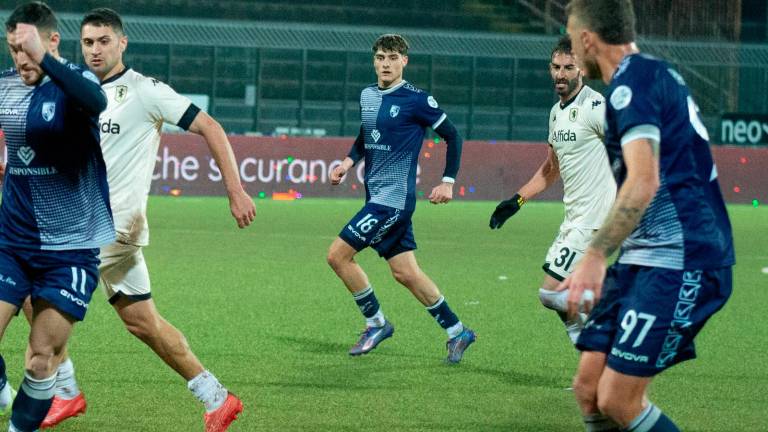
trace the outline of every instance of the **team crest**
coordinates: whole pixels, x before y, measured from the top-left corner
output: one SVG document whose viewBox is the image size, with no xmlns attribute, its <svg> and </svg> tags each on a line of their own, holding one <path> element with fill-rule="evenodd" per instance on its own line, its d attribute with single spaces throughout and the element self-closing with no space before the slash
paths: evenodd
<svg viewBox="0 0 768 432">
<path fill-rule="evenodd" d="M 434 97 L 430 96 L 427 99 L 428 105 L 433 108 L 438 108 L 438 104 Z"/>
<path fill-rule="evenodd" d="M 120 86 L 116 86 L 115 96 L 115 100 L 117 103 L 121 103 L 126 98 L 128 90 L 127 86 L 123 85 L 118 85 Z"/>
<path fill-rule="evenodd" d="M 578 109 L 574 107 L 574 108 L 571 109 L 569 113 L 569 119 L 571 122 L 575 122 L 577 120 L 578 114 Z"/>
<path fill-rule="evenodd" d="M 34 158 L 36 154 L 34 150 L 30 147 L 26 146 L 21 146 L 17 152 L 17 155 L 22 162 L 26 165 L 29 165 Z"/>
<path fill-rule="evenodd" d="M 390 109 L 390 116 L 393 118 L 397 117 L 400 111 L 400 107 L 396 105 L 392 105 Z"/>
<path fill-rule="evenodd" d="M 374 142 L 379 142 L 377 141 L 381 138 L 381 134 L 377 129 L 373 129 L 373 130 L 371 133 L 371 137 L 373 138 Z"/>
<path fill-rule="evenodd" d="M 42 110 L 41 113 L 43 118 L 46 122 L 50 122 L 53 118 L 55 115 L 56 103 L 54 102 L 44 102 L 42 106 Z"/>
</svg>

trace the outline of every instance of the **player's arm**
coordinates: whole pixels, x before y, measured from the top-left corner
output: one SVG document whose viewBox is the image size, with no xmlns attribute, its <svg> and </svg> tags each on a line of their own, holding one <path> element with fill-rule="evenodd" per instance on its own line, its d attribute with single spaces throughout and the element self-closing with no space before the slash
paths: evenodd
<svg viewBox="0 0 768 432">
<path fill-rule="evenodd" d="M 523 205 L 523 204 L 548 188 L 559 178 L 559 162 L 556 154 L 550 145 L 548 151 L 547 157 L 540 167 L 527 183 L 512 197 L 499 203 L 490 218 L 489 225 L 490 229 L 498 229 L 502 227 L 506 220 L 517 213 Z"/>
<path fill-rule="evenodd" d="M 339 185 L 346 172 L 350 169 L 360 160 L 364 157 L 364 130 L 362 124 L 359 133 L 352 146 L 348 154 L 339 166 L 335 167 L 331 172 L 329 176 L 332 185 Z"/>
<path fill-rule="evenodd" d="M 229 199 L 231 212 L 241 229 L 251 224 L 255 218 L 256 210 L 252 198 L 246 193 L 241 184 L 236 160 L 230 143 L 224 130 L 219 123 L 204 111 L 199 111 L 187 130 L 203 137 L 221 173 Z"/>
<path fill-rule="evenodd" d="M 570 288 L 568 300 L 569 314 L 575 315 L 582 303 L 582 297 L 585 291 L 593 292 L 585 299 L 589 304 L 585 307 L 587 311 L 591 308 L 592 298 L 599 300 L 606 269 L 605 262 L 607 257 L 615 252 L 636 227 L 659 187 L 658 139 L 644 137 L 625 141 L 622 145 L 623 156 L 627 171 L 626 179 L 620 188 L 613 208 L 590 244 L 573 274 L 560 285 L 560 289 Z"/>
<path fill-rule="evenodd" d="M 447 146 L 446 155 L 446 161 L 443 176 L 440 184 L 433 188 L 429 197 L 431 203 L 435 204 L 446 203 L 452 199 L 453 186 L 460 166 L 461 156 L 463 144 L 463 140 L 450 120 L 445 118 L 434 131 L 445 141 Z"/>
<path fill-rule="evenodd" d="M 32 61 L 40 65 L 42 69 L 62 90 L 78 106 L 90 115 L 97 115 L 105 109 L 107 104 L 106 97 L 100 86 L 96 77 L 90 71 L 79 72 L 60 62 L 44 49 L 37 29 L 34 25 L 19 23 L 12 35 L 9 35 L 9 42 L 11 49 L 24 51 Z"/>
</svg>

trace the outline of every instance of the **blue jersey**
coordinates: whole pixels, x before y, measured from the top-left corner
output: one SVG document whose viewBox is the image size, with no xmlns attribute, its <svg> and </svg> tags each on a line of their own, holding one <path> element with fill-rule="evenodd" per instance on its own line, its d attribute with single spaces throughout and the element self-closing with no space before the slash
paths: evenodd
<svg viewBox="0 0 768 432">
<path fill-rule="evenodd" d="M 626 170 L 622 157 L 622 144 L 640 138 L 656 139 L 659 143 L 660 187 L 638 225 L 622 245 L 619 263 L 681 270 L 686 269 L 706 270 L 733 265 L 735 260 L 730 223 L 717 179 L 717 172 L 709 147 L 707 130 L 702 123 L 696 106 L 682 77 L 665 62 L 644 54 L 634 54 L 626 57 L 619 66 L 606 93 L 609 101 L 606 112 L 605 143 L 613 171 L 619 185 L 624 181 Z"/>
<path fill-rule="evenodd" d="M 415 195 L 417 163 L 427 127 L 437 128 L 446 118 L 446 114 L 441 110 L 432 96 L 404 81 L 396 86 L 385 90 L 380 90 L 375 84 L 367 87 L 361 92 L 360 103 L 362 125 L 361 132 L 364 136 L 366 201 L 402 210 L 411 211 L 415 208 Z"/>
<path fill-rule="evenodd" d="M 0 126 L 4 130 L 8 156 L 0 212 L 0 246 L 42 250 L 68 250 L 97 248 L 112 242 L 116 238 L 110 209 L 106 170 L 99 143 L 98 113 L 107 104 L 96 77 L 88 70 L 72 64 L 62 64 L 47 54 L 42 66 L 47 74 L 36 86 L 26 86 L 15 69 L 0 73 Z"/>
</svg>

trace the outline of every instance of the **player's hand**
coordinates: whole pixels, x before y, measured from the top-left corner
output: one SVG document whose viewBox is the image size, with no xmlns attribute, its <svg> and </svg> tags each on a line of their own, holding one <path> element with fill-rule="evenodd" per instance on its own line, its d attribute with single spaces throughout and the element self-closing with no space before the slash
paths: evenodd
<svg viewBox="0 0 768 432">
<path fill-rule="evenodd" d="M 606 271 L 605 257 L 600 253 L 592 249 L 587 249 L 581 260 L 577 265 L 572 274 L 561 283 L 557 288 L 558 291 L 570 289 L 567 302 L 568 306 L 568 317 L 573 320 L 580 311 L 588 314 L 599 301 L 605 277 Z"/>
<path fill-rule="evenodd" d="M 330 181 L 332 185 L 336 185 L 340 184 L 343 178 L 347 174 L 347 170 L 344 166 L 340 165 L 332 170 L 329 175 Z"/>
<path fill-rule="evenodd" d="M 21 50 L 36 63 L 40 64 L 42 61 L 46 52 L 45 48 L 43 46 L 40 35 L 35 25 L 23 23 L 17 23 L 15 31 L 9 34 L 9 38 L 8 42 L 11 46 L 16 47 Z"/>
<path fill-rule="evenodd" d="M 447 203 L 452 200 L 453 192 L 453 183 L 442 182 L 441 184 L 433 188 L 429 196 L 429 199 L 432 204 L 443 204 Z"/>
<path fill-rule="evenodd" d="M 490 219 L 489 226 L 492 229 L 500 229 L 506 221 L 508 219 L 519 211 L 522 206 L 525 202 L 524 198 L 518 194 L 515 194 L 512 198 L 503 201 L 498 204 Z"/>
<path fill-rule="evenodd" d="M 230 209 L 232 215 L 235 219 L 239 228 L 244 228 L 250 225 L 254 221 L 256 213 L 255 205 L 252 198 L 241 188 L 239 191 L 229 195 Z"/>
</svg>

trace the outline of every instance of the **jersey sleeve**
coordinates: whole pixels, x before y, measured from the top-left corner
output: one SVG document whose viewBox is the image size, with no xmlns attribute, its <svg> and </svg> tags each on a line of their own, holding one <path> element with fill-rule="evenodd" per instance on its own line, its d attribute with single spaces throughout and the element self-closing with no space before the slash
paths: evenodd
<svg viewBox="0 0 768 432">
<path fill-rule="evenodd" d="M 615 120 L 616 135 L 621 138 L 629 131 L 637 126 L 644 125 L 653 126 L 657 128 L 661 128 L 661 109 L 663 101 L 659 90 L 663 85 L 663 75 L 659 76 L 657 68 L 652 70 L 642 70 L 638 73 L 633 73 L 631 79 L 624 79 L 611 93 L 608 99 L 609 107 L 613 112 Z M 635 65 L 636 69 L 643 65 Z"/>
<path fill-rule="evenodd" d="M 597 136 L 599 136 L 602 141 L 605 135 L 604 131 L 606 107 L 605 101 L 599 94 L 589 99 L 589 108 L 587 111 L 585 122 L 589 128 L 595 132 Z"/>
<path fill-rule="evenodd" d="M 415 115 L 418 122 L 424 126 L 434 129 L 438 128 L 440 125 L 447 117 L 445 113 L 439 106 L 435 98 L 425 92 L 417 93 L 417 105 L 415 111 Z"/>
<path fill-rule="evenodd" d="M 548 119 L 548 129 L 547 142 L 549 146 L 553 146 L 554 144 L 552 140 L 554 129 L 556 122 L 556 110 L 554 106 L 553 107 L 550 111 Z"/>
<path fill-rule="evenodd" d="M 156 79 L 147 77 L 143 79 L 140 86 L 141 96 L 148 113 L 154 122 L 163 122 L 172 124 L 180 127 L 185 130 L 189 128 L 194 118 L 200 110 L 186 97 L 179 94 L 168 85 Z"/>
</svg>

